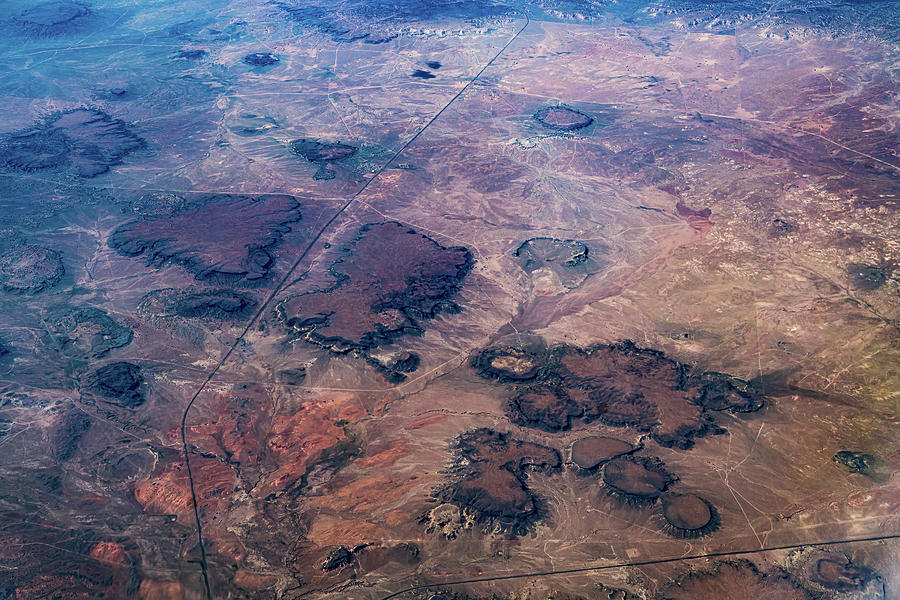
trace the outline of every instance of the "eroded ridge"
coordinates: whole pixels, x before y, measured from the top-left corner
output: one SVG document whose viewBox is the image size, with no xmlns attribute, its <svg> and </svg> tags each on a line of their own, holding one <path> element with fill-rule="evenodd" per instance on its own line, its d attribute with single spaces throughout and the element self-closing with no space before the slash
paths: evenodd
<svg viewBox="0 0 900 600">
<path fill-rule="evenodd" d="M 462 434 L 457 440 L 455 447 L 458 459 L 453 471 L 459 479 L 436 494 L 439 500 L 456 505 L 463 511 L 471 511 L 478 523 L 515 535 L 524 535 L 544 514 L 541 499 L 526 485 L 529 471 L 550 471 L 560 468 L 562 461 L 559 452 L 551 448 L 513 438 L 509 434 L 483 428 Z"/>
<path fill-rule="evenodd" d="M 712 569 L 688 573 L 663 589 L 658 596 L 658 600 L 693 600 L 699 598 L 727 598 L 731 600 L 758 600 L 764 598 L 784 600 L 813 600 L 814 596 L 808 591 L 792 582 L 785 573 L 778 571 L 770 573 L 763 573 L 748 559 L 718 563 Z"/>
<path fill-rule="evenodd" d="M 274 249 L 281 243 L 283 235 L 291 230 L 294 224 L 301 220 L 300 206 L 294 197 L 285 195 L 250 196 L 219 194 L 200 199 L 202 206 L 171 215 L 126 223 L 114 231 L 108 239 L 108 245 L 122 255 L 132 257 L 143 256 L 149 266 L 161 267 L 168 264 L 177 264 L 195 275 L 196 280 L 232 285 L 257 286 L 266 285 L 275 266 Z"/>
<path fill-rule="evenodd" d="M 139 313 L 150 317 L 165 318 L 201 319 L 216 321 L 245 321 L 253 315 L 258 306 L 257 300 L 247 294 L 231 289 L 185 289 L 165 288 L 150 292 L 143 297 L 138 306 Z"/>
<path fill-rule="evenodd" d="M 91 108 L 78 108 L 55 113 L 43 119 L 30 128 L 4 136 L 0 145 L 0 159 L 7 168 L 23 172 L 34 172 L 46 170 L 70 171 L 81 177 L 92 178 L 107 172 L 113 167 L 122 163 L 127 156 L 146 146 L 145 141 L 135 133 L 129 125 L 99 109 Z"/>
<path fill-rule="evenodd" d="M 459 312 L 460 307 L 453 301 L 473 263 L 470 251 L 463 247 L 444 247 L 430 238 L 396 222 L 366 224 L 344 251 L 344 256 L 331 265 L 330 271 L 337 281 L 330 287 L 290 297 L 278 305 L 277 309 L 284 322 L 295 337 L 325 348 L 336 354 L 353 353 L 379 366 L 391 380 L 401 380 L 405 377 L 400 371 L 379 363 L 369 354 L 373 349 L 392 342 L 405 335 L 422 335 L 426 322 L 439 314 Z M 404 368 L 417 366 L 417 360 L 415 364 L 401 364 Z"/>
<path fill-rule="evenodd" d="M 599 420 L 606 425 L 631 428 L 641 432 L 648 432 L 661 446 L 691 449 L 696 438 L 723 431 L 713 417 L 714 412 L 727 410 L 733 413 L 757 411 L 763 404 L 763 395 L 748 382 L 716 372 L 692 374 L 689 366 L 671 359 L 659 351 L 640 348 L 628 341 L 616 344 L 595 346 L 585 349 L 565 345 L 546 350 L 535 346 L 526 348 L 506 347 L 487 348 L 472 359 L 472 366 L 485 378 L 516 385 L 506 407 L 510 419 L 519 425 L 551 431 L 569 430 L 575 419 L 585 422 Z"/>
</svg>

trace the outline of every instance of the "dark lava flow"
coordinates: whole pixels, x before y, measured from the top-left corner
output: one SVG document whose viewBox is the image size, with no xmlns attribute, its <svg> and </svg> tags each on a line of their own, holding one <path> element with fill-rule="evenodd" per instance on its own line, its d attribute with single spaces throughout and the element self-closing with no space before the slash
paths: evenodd
<svg viewBox="0 0 900 600">
<path fill-rule="evenodd" d="M 145 141 L 133 132 L 129 125 L 98 109 L 78 108 L 52 114 L 30 128 L 6 135 L 0 141 L 0 158 L 7 168 L 19 171 L 32 172 L 48 169 L 70 170 L 80 177 L 91 178 L 107 172 L 113 167 L 121 164 L 128 155 L 146 146 Z"/>
<path fill-rule="evenodd" d="M 663 588 L 657 596 L 657 600 L 695 600 L 699 598 L 738 600 L 760 600 L 764 599 L 791 600 L 813 600 L 814 596 L 808 591 L 791 581 L 786 573 L 776 570 L 771 573 L 762 573 L 752 562 L 743 559 L 718 563 L 709 570 L 689 572 Z"/>
<path fill-rule="evenodd" d="M 220 194 L 202 197 L 200 208 L 162 217 L 130 222 L 119 227 L 109 236 L 108 245 L 122 255 L 132 257 L 144 256 L 148 266 L 161 267 L 168 264 L 177 264 L 195 275 L 198 280 L 232 285 L 259 286 L 268 283 L 275 261 L 272 251 L 280 244 L 283 234 L 289 231 L 301 218 L 296 198 L 284 195 L 248 196 Z"/>
<path fill-rule="evenodd" d="M 426 322 L 441 313 L 459 312 L 460 308 L 452 301 L 473 263 L 470 251 L 462 247 L 444 247 L 430 238 L 396 222 L 365 224 L 347 247 L 343 249 L 344 257 L 332 264 L 329 270 L 336 280 L 335 284 L 327 288 L 291 297 L 280 303 L 276 309 L 295 337 L 325 348 L 336 354 L 353 354 L 366 359 L 393 381 L 401 381 L 406 375 L 380 364 L 368 355 L 375 348 L 392 342 L 405 335 L 422 335 Z M 401 370 L 413 367 L 408 362 Z"/>
<path fill-rule="evenodd" d="M 713 413 L 726 410 L 735 413 L 757 411 L 763 404 L 763 396 L 748 382 L 716 372 L 692 374 L 689 366 L 670 359 L 661 352 L 637 347 L 629 341 L 611 345 L 599 345 L 584 349 L 563 345 L 547 350 L 537 346 L 520 348 L 503 346 L 485 349 L 473 358 L 471 364 L 484 377 L 508 384 L 512 393 L 506 407 L 510 420 L 520 425 L 551 431 L 569 430 L 574 419 L 586 422 L 597 420 L 611 426 L 627 427 L 650 434 L 659 445 L 684 449 L 692 447 L 696 438 L 724 431 L 714 422 Z"/>
<path fill-rule="evenodd" d="M 77 33 L 89 24 L 95 15 L 88 4 L 80 2 L 65 0 L 54 0 L 49 2 L 39 3 L 27 8 L 11 19 L 9 23 L 12 27 L 29 37 L 38 39 L 47 38 Z"/>
<path fill-rule="evenodd" d="M 133 340 L 133 333 L 130 328 L 115 321 L 105 311 L 92 307 L 70 307 L 60 311 L 49 320 L 47 325 L 53 339 L 64 354 L 84 359 L 103 357 L 112 350 L 128 345 Z"/>
<path fill-rule="evenodd" d="M 524 241 L 511 255 L 527 274 L 531 275 L 536 271 L 543 269 L 548 269 L 556 275 L 563 286 L 570 289 L 576 287 L 590 275 L 603 269 L 608 261 L 591 254 L 589 248 L 585 243 L 575 240 L 560 240 L 555 238 L 539 237 Z"/>
<path fill-rule="evenodd" d="M 460 479 L 436 494 L 440 500 L 473 510 L 479 522 L 496 526 L 513 535 L 523 535 L 545 514 L 540 500 L 526 484 L 529 471 L 550 471 L 560 467 L 562 460 L 558 451 L 544 446 L 512 438 L 508 434 L 482 428 L 462 434 L 455 445 L 459 460 L 453 471 Z"/>
<path fill-rule="evenodd" d="M 314 179 L 323 180 L 333 179 L 337 174 L 333 169 L 328 168 L 328 164 L 350 158 L 356 154 L 356 147 L 339 142 L 329 142 L 308 138 L 302 138 L 290 142 L 290 148 L 293 153 L 316 165 L 319 169 L 314 175 Z"/>
<path fill-rule="evenodd" d="M 258 302 L 249 295 L 229 289 L 182 290 L 170 288 L 150 292 L 144 296 L 139 304 L 139 312 L 157 317 L 179 317 L 191 319 L 202 319 L 228 321 L 243 321 L 251 317 L 258 307 Z"/>
<path fill-rule="evenodd" d="M 592 472 L 608 461 L 636 450 L 634 446 L 627 442 L 613 438 L 600 436 L 594 436 L 580 439 L 573 443 L 571 450 L 571 458 L 573 463 L 583 471 Z"/>
</svg>

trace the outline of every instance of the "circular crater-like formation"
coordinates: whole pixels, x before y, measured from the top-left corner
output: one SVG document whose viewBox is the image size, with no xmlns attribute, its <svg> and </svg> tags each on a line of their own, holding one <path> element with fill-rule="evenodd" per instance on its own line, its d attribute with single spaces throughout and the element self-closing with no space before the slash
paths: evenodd
<svg viewBox="0 0 900 600">
<path fill-rule="evenodd" d="M 58 36 L 73 32 L 77 29 L 91 17 L 92 12 L 88 4 L 66 0 L 56 0 L 48 2 L 39 3 L 24 10 L 11 20 L 17 28 L 30 37 L 43 38 Z"/>
<path fill-rule="evenodd" d="M 540 371 L 545 361 L 542 356 L 529 350 L 512 347 L 498 347 L 484 350 L 472 359 L 472 366 L 484 377 L 504 382 L 526 381 L 534 379 Z"/>
<path fill-rule="evenodd" d="M 654 503 L 659 497 L 676 478 L 666 470 L 663 463 L 657 458 L 624 456 L 609 461 L 603 469 L 602 478 L 610 494 L 633 506 L 645 506 Z"/>
<path fill-rule="evenodd" d="M 242 59 L 243 63 L 253 66 L 270 66 L 279 62 L 279 58 L 276 54 L 268 52 L 258 52 L 256 53 L 252 53 L 245 55 Z"/>
<path fill-rule="evenodd" d="M 577 440 L 571 447 L 571 461 L 580 468 L 588 471 L 592 471 L 610 460 L 631 452 L 635 449 L 633 445 L 624 441 L 609 437 L 595 436 Z"/>
<path fill-rule="evenodd" d="M 134 339 L 132 330 L 111 318 L 105 311 L 92 307 L 66 308 L 49 320 L 48 327 L 54 340 L 59 346 L 63 353 L 71 356 L 97 358 L 103 357 L 112 350 L 128 345 Z"/>
<path fill-rule="evenodd" d="M 874 570 L 864 565 L 854 563 L 848 555 L 836 550 L 823 548 L 807 547 L 793 553 L 789 559 L 793 576 L 805 587 L 819 594 L 824 598 L 847 600 L 882 600 L 886 597 L 885 580 Z"/>
<path fill-rule="evenodd" d="M 534 115 L 534 119 L 538 121 L 541 125 L 550 129 L 562 131 L 571 131 L 581 129 L 588 126 L 593 122 L 593 118 L 577 110 L 562 106 L 556 106 L 552 107 L 545 107 L 537 111 Z"/>
<path fill-rule="evenodd" d="M 149 448 L 111 448 L 96 456 L 94 460 L 97 467 L 97 476 L 106 485 L 128 484 L 133 481 L 146 477 L 152 472 L 158 456 Z"/>
<path fill-rule="evenodd" d="M 86 390 L 125 408 L 135 408 L 143 404 L 146 399 L 146 385 L 141 368 L 137 365 L 126 362 L 114 362 L 101 367 L 89 375 L 86 382 Z"/>
<path fill-rule="evenodd" d="M 54 250 L 38 246 L 26 245 L 13 248 L 0 255 L 0 285 L 7 291 L 17 293 L 35 294 L 46 290 L 57 284 L 65 273 L 60 254 Z"/>
<path fill-rule="evenodd" d="M 717 512 L 712 504 L 700 496 L 693 494 L 678 494 L 673 493 L 661 495 L 662 514 L 665 521 L 665 528 L 667 532 L 676 537 L 687 538 L 697 538 L 712 532 L 718 528 L 719 522 Z"/>
<path fill-rule="evenodd" d="M 571 417 L 579 415 L 581 411 L 571 400 L 564 390 L 549 386 L 539 386 L 526 389 L 518 394 L 509 401 L 507 411 L 511 421 L 517 424 L 534 427 L 551 432 L 569 429 L 571 425 Z"/>
</svg>

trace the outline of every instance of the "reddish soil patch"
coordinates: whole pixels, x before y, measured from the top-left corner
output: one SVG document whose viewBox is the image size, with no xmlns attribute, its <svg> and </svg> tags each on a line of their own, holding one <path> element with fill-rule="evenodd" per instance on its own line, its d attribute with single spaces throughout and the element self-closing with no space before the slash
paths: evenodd
<svg viewBox="0 0 900 600">
<path fill-rule="evenodd" d="M 700 598 L 739 600 L 759 600 L 765 598 L 784 600 L 812 600 L 813 596 L 808 592 L 794 584 L 782 573 L 765 574 L 760 572 L 754 564 L 746 560 L 720 563 L 712 570 L 689 573 L 668 586 L 658 595 L 658 600 L 693 600 Z"/>
<path fill-rule="evenodd" d="M 691 209 L 679 201 L 676 204 L 676 214 L 690 225 L 694 229 L 702 233 L 706 232 L 711 228 L 713 224 L 709 219 L 711 215 L 711 209 L 705 208 L 698 210 Z"/>
<path fill-rule="evenodd" d="M 246 196 L 217 195 L 201 198 L 203 207 L 155 219 L 131 222 L 119 227 L 108 239 L 108 245 L 122 255 L 131 257 L 144 256 L 148 265 L 159 267 L 168 264 L 177 264 L 194 274 L 198 280 L 253 286 L 266 283 L 274 266 L 274 259 L 271 250 L 279 244 L 283 235 L 300 219 L 299 205 L 293 197 L 282 195 Z"/>
<path fill-rule="evenodd" d="M 662 462 L 657 458 L 624 456 L 611 460 L 604 466 L 602 478 L 610 494 L 619 498 L 630 505 L 641 506 L 654 503 L 670 484 L 675 482 L 676 478 L 666 470 Z"/>
<path fill-rule="evenodd" d="M 513 535 L 522 535 L 543 515 L 539 499 L 526 485 L 528 471 L 546 471 L 558 468 L 561 464 L 560 454 L 556 450 L 540 445 L 511 438 L 508 434 L 482 428 L 464 434 L 458 439 L 456 447 L 460 458 L 456 470 L 461 476 L 459 480 L 438 494 L 440 499 L 474 511 L 479 522 L 497 525 Z"/>
<path fill-rule="evenodd" d="M 135 498 L 145 511 L 154 514 L 174 514 L 180 524 L 194 526 L 193 502 L 189 478 L 183 459 L 173 456 L 170 462 L 163 464 L 153 476 L 137 481 L 134 487 Z M 208 458 L 196 455 L 191 457 L 191 466 L 200 513 L 205 518 L 224 513 L 231 505 L 232 496 L 237 486 L 235 473 L 232 467 L 215 458 Z"/>
<path fill-rule="evenodd" d="M 572 462 L 582 469 L 592 471 L 604 463 L 612 459 L 631 452 L 635 449 L 633 445 L 627 442 L 608 437 L 595 436 L 578 440 L 572 445 L 571 452 Z"/>
<path fill-rule="evenodd" d="M 696 538 L 707 534 L 718 528 L 719 523 L 717 513 L 713 505 L 703 498 L 694 494 L 666 494 L 661 497 L 662 514 L 666 524 L 665 528 L 667 532 L 676 537 L 687 538 Z"/>
<path fill-rule="evenodd" d="M 132 586 L 138 579 L 139 551 L 136 545 L 128 541 L 104 539 L 99 533 L 86 529 L 72 528 L 61 523 L 49 522 L 32 513 L 2 512 L 0 516 L 0 526 L 4 533 L 4 542 L 0 550 L 0 560 L 7 568 L 0 571 L 0 589 L 6 593 L 5 597 L 20 600 L 35 600 L 51 598 L 121 598 L 132 597 Z"/>
<path fill-rule="evenodd" d="M 365 358 L 392 380 L 401 381 L 406 377 L 397 370 L 382 365 L 367 355 L 369 351 L 405 335 L 421 335 L 424 331 L 424 322 L 443 312 L 456 312 L 461 309 L 452 301 L 472 265 L 471 253 L 464 247 L 444 247 L 429 238 L 395 222 L 365 225 L 345 250 L 346 256 L 333 264 L 329 270 L 337 280 L 334 286 L 289 298 L 278 306 L 279 313 L 296 336 L 338 354 L 345 354 L 352 351 Z"/>
</svg>

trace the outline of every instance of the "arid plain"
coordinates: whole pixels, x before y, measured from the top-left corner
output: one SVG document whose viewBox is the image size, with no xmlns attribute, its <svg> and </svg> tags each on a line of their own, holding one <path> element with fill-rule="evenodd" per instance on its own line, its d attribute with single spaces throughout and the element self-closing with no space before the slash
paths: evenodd
<svg viewBox="0 0 900 600">
<path fill-rule="evenodd" d="M 205 4 L 52 2 L 3 7 L 0 150 L 0 598 L 541 599 L 721 598 L 890 599 L 900 594 L 900 422 L 900 235 L 900 112 L 897 104 L 898 4 L 877 2 L 879 8 L 676 3 L 621 4 L 345 3 L 235 2 L 211 12 Z"/>
</svg>

